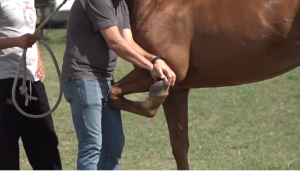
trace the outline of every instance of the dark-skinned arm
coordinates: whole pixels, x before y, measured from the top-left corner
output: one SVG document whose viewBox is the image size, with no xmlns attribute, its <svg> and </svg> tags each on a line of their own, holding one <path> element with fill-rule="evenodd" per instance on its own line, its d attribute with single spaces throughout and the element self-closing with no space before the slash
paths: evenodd
<svg viewBox="0 0 300 171">
<path fill-rule="evenodd" d="M 19 37 L 10 37 L 4 38 L 6 37 L 0 37 L 0 50 L 9 48 L 18 47 L 23 48 L 23 49 L 32 47 L 32 46 L 36 41 L 40 39 L 39 36 L 38 36 L 31 34 L 26 34 Z"/>
</svg>

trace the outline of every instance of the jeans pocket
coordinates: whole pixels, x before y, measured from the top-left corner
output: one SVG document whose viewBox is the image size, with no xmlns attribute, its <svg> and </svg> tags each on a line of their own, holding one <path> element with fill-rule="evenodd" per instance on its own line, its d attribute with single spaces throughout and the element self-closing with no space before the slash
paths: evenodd
<svg viewBox="0 0 300 171">
<path fill-rule="evenodd" d="M 62 82 L 61 84 L 63 93 L 66 101 L 70 103 L 71 103 L 72 99 L 72 86 L 71 82 Z"/>
</svg>

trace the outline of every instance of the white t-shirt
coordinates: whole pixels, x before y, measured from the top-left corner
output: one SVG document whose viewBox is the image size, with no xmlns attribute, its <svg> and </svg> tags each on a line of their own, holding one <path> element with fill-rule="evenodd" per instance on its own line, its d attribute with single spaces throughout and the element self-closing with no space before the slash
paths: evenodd
<svg viewBox="0 0 300 171">
<path fill-rule="evenodd" d="M 36 19 L 37 19 L 35 6 L 34 5 L 34 0 L 0 0 L 0 37 L 18 37 L 28 33 L 34 33 L 36 26 Z M 19 62 L 23 52 L 22 48 L 15 47 L 11 48 L 0 50 L 0 79 L 10 78 L 14 78 L 16 74 Z M 34 81 L 38 81 L 39 79 L 35 77 L 36 69 L 37 69 L 38 57 L 37 47 L 35 43 L 32 48 L 28 48 L 26 57 L 27 59 L 27 80 Z M 23 68 L 21 68 L 20 73 L 20 77 L 23 78 Z"/>
</svg>

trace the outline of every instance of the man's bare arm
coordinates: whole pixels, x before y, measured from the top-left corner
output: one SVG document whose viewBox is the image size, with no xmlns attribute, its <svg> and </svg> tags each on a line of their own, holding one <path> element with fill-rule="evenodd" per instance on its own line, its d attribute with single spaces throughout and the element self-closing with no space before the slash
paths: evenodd
<svg viewBox="0 0 300 171">
<path fill-rule="evenodd" d="M 111 49 L 119 56 L 125 60 L 141 68 L 145 69 L 149 71 L 152 71 L 153 67 L 153 64 L 143 56 L 136 52 L 136 50 L 132 48 L 132 46 L 121 36 L 117 27 L 118 26 L 113 26 L 108 28 L 102 29 L 100 31 L 105 39 L 110 49 Z"/>
<path fill-rule="evenodd" d="M 18 38 L 1 38 L 0 36 L 0 50 L 10 48 L 15 47 L 17 46 L 17 42 L 16 39 Z"/>
<path fill-rule="evenodd" d="M 131 29 L 125 28 L 127 29 L 123 29 L 123 36 L 126 41 L 142 56 L 148 60 L 151 61 L 157 56 L 154 55 L 149 53 L 139 46 L 133 39 L 132 33 Z M 176 76 L 175 74 L 167 64 L 162 60 L 157 60 L 154 65 L 154 66 L 158 64 L 159 65 L 160 65 L 162 72 L 168 77 L 169 83 L 170 85 L 174 86 L 176 80 Z"/>
<path fill-rule="evenodd" d="M 41 55 L 38 41 L 36 42 L 38 57 L 38 61 L 36 73 L 36 77 L 39 78 L 40 78 L 41 82 L 43 82 L 45 78 L 45 73 L 43 61 L 41 57 Z"/>
<path fill-rule="evenodd" d="M 38 59 L 42 61 L 41 56 L 40 50 L 39 43 L 37 40 L 36 43 L 37 51 L 38 55 Z"/>
<path fill-rule="evenodd" d="M 0 37 L 0 50 L 15 47 L 19 47 L 24 49 L 27 48 L 32 47 L 32 46 L 36 41 L 40 39 L 38 36 L 31 34 L 26 34 L 19 37 L 10 37 L 8 38 Z"/>
<path fill-rule="evenodd" d="M 123 36 L 126 41 L 141 55 L 143 56 L 150 61 L 152 61 L 156 56 L 151 54 L 147 52 L 136 43 L 133 39 L 132 33 L 131 29 L 125 28 L 127 29 L 123 29 Z"/>
<path fill-rule="evenodd" d="M 103 29 L 99 29 L 105 39 L 110 49 L 111 49 L 119 56 L 125 60 L 137 66 L 138 67 L 148 70 L 151 74 L 155 81 L 159 78 L 164 80 L 167 85 L 169 85 L 173 86 L 175 83 L 176 77 L 173 71 L 167 66 L 165 62 L 161 60 L 157 60 L 154 65 L 148 60 L 152 57 L 149 56 L 149 59 L 146 58 L 138 53 L 120 34 L 118 29 L 117 26 L 113 26 L 108 28 Z"/>
</svg>

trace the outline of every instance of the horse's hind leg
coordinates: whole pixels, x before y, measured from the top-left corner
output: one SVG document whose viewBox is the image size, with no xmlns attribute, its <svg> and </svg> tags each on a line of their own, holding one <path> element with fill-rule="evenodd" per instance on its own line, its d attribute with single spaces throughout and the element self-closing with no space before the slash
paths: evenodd
<svg viewBox="0 0 300 171">
<path fill-rule="evenodd" d="M 184 89 L 186 90 L 175 91 L 171 91 L 169 95 L 164 102 L 163 105 L 164 110 L 169 130 L 170 138 L 170 140 L 172 148 L 173 155 L 176 161 L 178 170 L 189 170 L 188 155 L 189 144 L 188 133 L 188 99 L 189 89 Z"/>
</svg>

